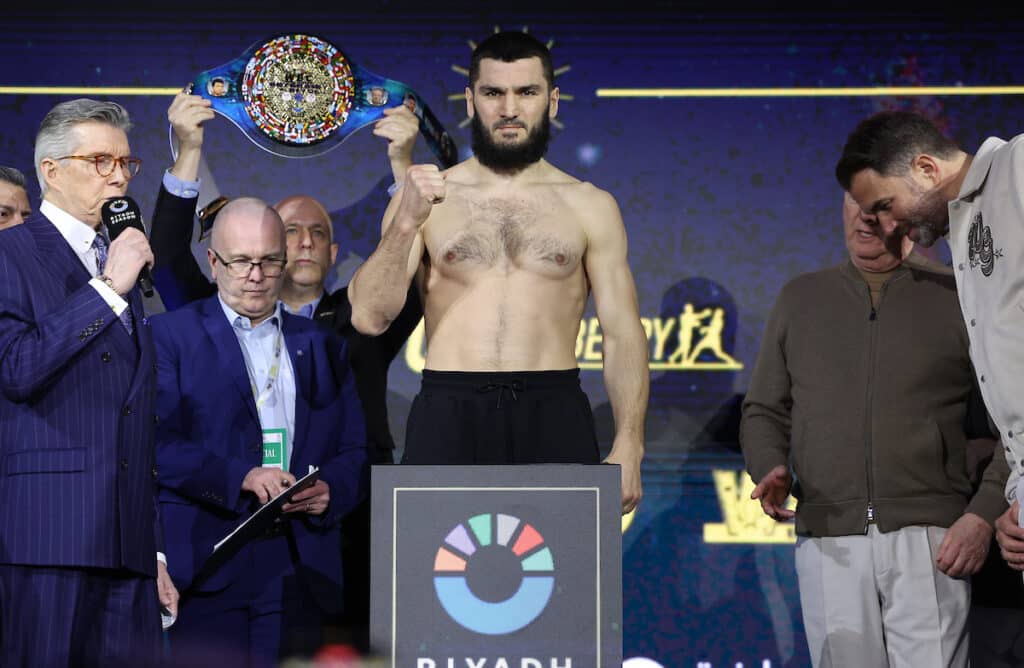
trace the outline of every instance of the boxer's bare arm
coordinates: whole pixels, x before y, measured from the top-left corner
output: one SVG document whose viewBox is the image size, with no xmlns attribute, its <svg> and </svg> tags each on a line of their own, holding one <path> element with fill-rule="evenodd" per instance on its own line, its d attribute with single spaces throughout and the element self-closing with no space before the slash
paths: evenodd
<svg viewBox="0 0 1024 668">
<path fill-rule="evenodd" d="M 595 189 L 584 199 L 587 203 L 582 215 L 589 243 L 584 259 L 603 336 L 604 379 L 615 422 L 615 435 L 612 450 L 606 462 L 622 465 L 623 511 L 628 512 L 634 508 L 641 498 L 640 464 L 644 449 L 644 418 L 648 401 L 649 379 L 647 342 L 641 323 L 635 286 L 627 260 L 627 238 L 618 205 L 608 193 Z"/>
<path fill-rule="evenodd" d="M 434 206 L 443 203 L 445 196 L 444 176 L 435 165 L 413 165 L 407 172 L 402 188 L 397 192 L 386 210 L 382 226 L 382 238 L 377 248 L 357 271 L 347 287 L 352 309 L 351 321 L 356 330 L 364 334 L 376 336 L 387 330 L 404 305 L 408 290 L 419 266 L 424 250 L 421 229 L 429 217 Z"/>
</svg>

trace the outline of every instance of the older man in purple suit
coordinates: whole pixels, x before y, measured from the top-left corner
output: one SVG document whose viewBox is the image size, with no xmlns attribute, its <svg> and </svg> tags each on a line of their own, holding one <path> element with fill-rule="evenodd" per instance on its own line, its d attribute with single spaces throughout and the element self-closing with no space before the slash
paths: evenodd
<svg viewBox="0 0 1024 668">
<path fill-rule="evenodd" d="M 178 598 L 158 551 L 162 548 L 155 493 L 154 429 L 156 392 L 153 343 L 135 284 L 140 270 L 154 260 L 144 234 L 130 228 L 110 243 L 102 231 L 100 210 L 106 199 L 124 196 L 140 162 L 129 153 L 127 113 L 118 104 L 82 99 L 59 104 L 45 116 L 36 140 L 35 164 L 44 199 L 37 213 L 20 225 L 0 231 L 0 666 L 139 666 L 155 662 L 159 645 L 161 604 L 174 611 Z"/>
</svg>

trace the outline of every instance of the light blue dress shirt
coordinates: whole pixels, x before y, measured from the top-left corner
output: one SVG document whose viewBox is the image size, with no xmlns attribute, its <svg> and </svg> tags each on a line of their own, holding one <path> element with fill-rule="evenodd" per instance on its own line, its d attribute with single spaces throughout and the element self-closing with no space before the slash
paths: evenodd
<svg viewBox="0 0 1024 668">
<path fill-rule="evenodd" d="M 254 327 L 250 319 L 239 314 L 225 304 L 222 298 L 218 295 L 221 306 L 239 342 L 251 385 L 255 388 L 254 399 L 266 388 L 272 365 L 275 361 L 274 352 L 276 340 L 281 330 L 282 314 L 280 301 L 271 316 Z M 278 374 L 267 399 L 257 406 L 261 429 L 286 429 L 288 471 L 294 447 L 296 382 L 287 347 L 287 341 L 283 340 Z"/>
<path fill-rule="evenodd" d="M 291 309 L 288 305 L 281 301 L 281 306 L 288 312 L 293 315 L 310 319 L 312 319 L 315 312 L 321 300 L 323 295 L 322 295 L 296 309 Z"/>
<path fill-rule="evenodd" d="M 164 172 L 162 181 L 164 188 L 171 194 L 177 197 L 188 199 L 198 197 L 200 189 L 200 183 L 198 180 L 194 181 L 188 181 L 180 179 L 173 175 L 169 169 Z"/>
</svg>

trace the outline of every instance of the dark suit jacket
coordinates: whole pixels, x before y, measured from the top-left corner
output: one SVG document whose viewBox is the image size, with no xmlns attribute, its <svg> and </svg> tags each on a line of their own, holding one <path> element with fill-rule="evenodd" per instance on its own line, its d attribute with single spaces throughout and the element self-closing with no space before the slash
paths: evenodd
<svg viewBox="0 0 1024 668">
<path fill-rule="evenodd" d="M 162 423 L 157 438 L 161 507 L 171 575 L 180 590 L 187 589 L 216 544 L 256 508 L 254 496 L 240 489 L 246 473 L 262 464 L 262 432 L 241 348 L 216 295 L 151 319 L 158 360 L 158 412 Z M 321 516 L 296 515 L 289 520 L 298 552 L 297 571 L 306 578 L 325 611 L 336 612 L 341 602 L 340 519 L 363 497 L 367 486 L 365 425 L 346 358 L 345 342 L 309 320 L 284 313 L 282 328 L 296 383 L 295 429 L 290 470 L 300 477 L 314 464 L 331 489 L 329 510 Z M 251 551 L 243 550 L 197 585 L 201 591 L 215 591 L 235 580 L 251 563 Z"/>
<path fill-rule="evenodd" d="M 418 291 L 414 287 L 409 291 L 405 306 L 387 331 L 376 337 L 361 334 L 351 324 L 351 305 L 348 298 L 346 286 L 323 296 L 314 314 L 314 319 L 326 325 L 345 338 L 349 346 L 349 356 L 355 376 L 357 389 L 363 404 L 370 444 L 374 449 L 373 457 L 375 463 L 390 463 L 395 444 L 390 431 L 387 408 L 387 379 L 389 367 L 422 317 L 422 308 Z"/>
<path fill-rule="evenodd" d="M 414 285 L 409 291 L 405 306 L 386 332 L 376 337 L 362 335 L 351 326 L 351 308 L 345 287 L 323 296 L 314 314 L 314 319 L 328 326 L 346 339 L 358 393 L 364 408 L 372 461 L 390 461 L 395 444 L 389 429 L 387 409 L 387 380 L 388 368 L 422 317 L 422 304 Z M 161 186 L 152 222 L 150 240 L 156 261 L 153 273 L 154 281 L 166 309 L 173 310 L 195 300 L 215 294 L 216 288 L 207 278 L 195 261 L 190 245 L 196 202 L 196 198 L 183 198 L 172 195 Z"/>
<path fill-rule="evenodd" d="M 155 575 L 159 530 L 156 517 L 154 452 L 155 402 L 154 354 L 151 335 L 137 289 L 127 296 L 135 320 L 135 336 L 130 335 L 97 291 L 89 285 L 90 275 L 55 226 L 39 213 L 21 225 L 0 232 L 0 563 L 76 567 L 125 568 L 149 576 Z"/>
</svg>

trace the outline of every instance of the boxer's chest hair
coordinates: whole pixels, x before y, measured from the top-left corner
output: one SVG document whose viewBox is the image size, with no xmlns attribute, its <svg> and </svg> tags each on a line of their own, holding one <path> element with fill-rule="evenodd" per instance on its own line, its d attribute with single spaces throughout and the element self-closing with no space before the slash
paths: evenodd
<svg viewBox="0 0 1024 668">
<path fill-rule="evenodd" d="M 581 252 L 576 241 L 559 228 L 557 218 L 559 211 L 554 202 L 545 203 L 523 199 L 486 198 L 477 200 L 468 198 L 465 202 L 464 222 L 452 226 L 453 234 L 441 244 L 440 260 L 448 264 L 469 263 L 492 266 L 508 262 L 518 264 L 537 261 L 557 267 L 575 266 L 579 261 Z"/>
</svg>

